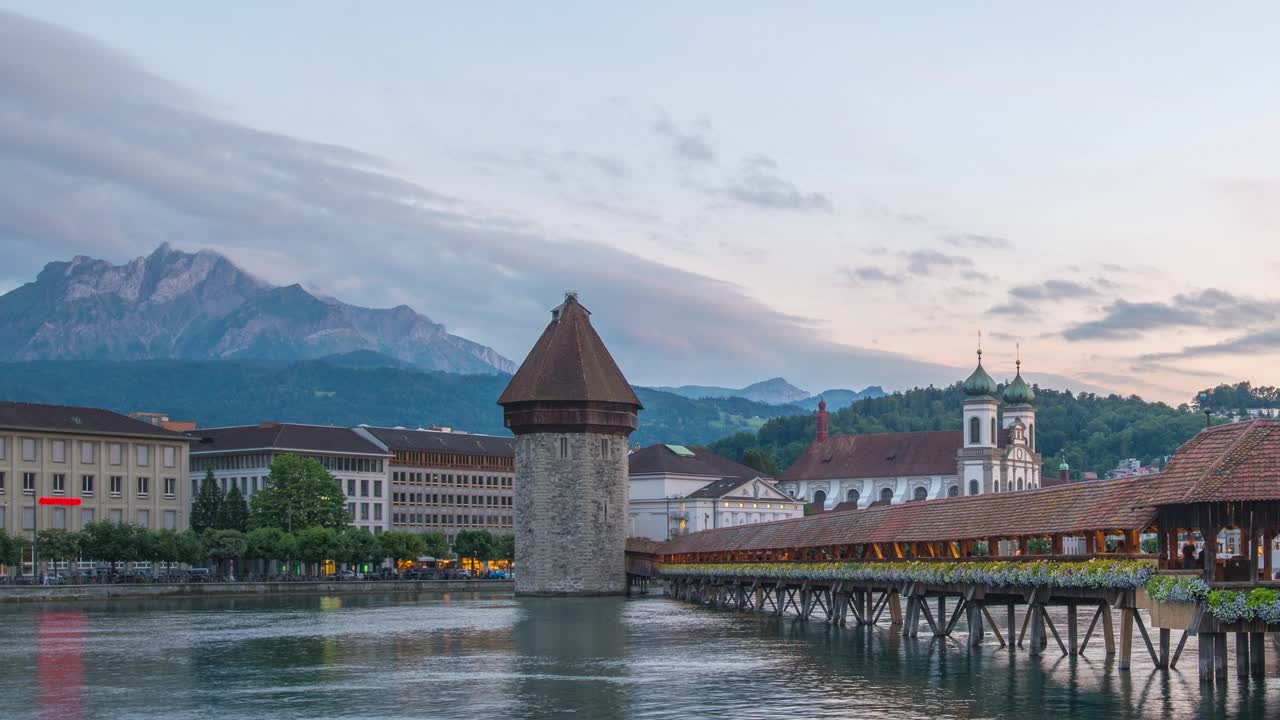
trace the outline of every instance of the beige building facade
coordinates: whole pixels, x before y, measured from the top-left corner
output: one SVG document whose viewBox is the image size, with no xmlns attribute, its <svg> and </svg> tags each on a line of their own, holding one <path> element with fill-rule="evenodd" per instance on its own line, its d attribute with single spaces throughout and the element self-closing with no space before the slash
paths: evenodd
<svg viewBox="0 0 1280 720">
<path fill-rule="evenodd" d="M 187 497 L 183 480 L 189 460 L 189 438 L 123 415 L 97 408 L 0 402 L 0 531 L 29 537 L 34 530 L 55 528 L 75 531 L 96 520 L 133 523 L 152 529 L 186 529 Z M 38 501 L 40 497 L 78 499 L 80 506 L 41 506 Z"/>
</svg>

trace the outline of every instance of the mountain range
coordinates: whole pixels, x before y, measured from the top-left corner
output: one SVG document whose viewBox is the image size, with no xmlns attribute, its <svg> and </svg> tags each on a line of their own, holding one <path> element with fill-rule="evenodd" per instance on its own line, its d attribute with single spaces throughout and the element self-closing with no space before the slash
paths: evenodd
<svg viewBox="0 0 1280 720">
<path fill-rule="evenodd" d="M 880 386 L 870 386 L 860 391 L 833 389 L 814 395 L 797 387 L 780 377 L 776 377 L 740 388 L 695 385 L 673 386 L 659 386 L 652 389 L 693 399 L 738 397 L 757 402 L 774 405 L 792 404 L 808 410 L 816 410 L 820 400 L 825 400 L 830 410 L 843 408 L 863 398 L 885 396 L 885 392 Z"/>
<path fill-rule="evenodd" d="M 514 373 L 514 363 L 488 347 L 448 333 L 444 326 L 404 305 L 386 309 L 363 308 L 309 292 L 299 285 L 273 286 L 244 271 L 222 255 L 206 249 L 193 253 L 178 251 L 165 242 L 149 255 L 120 266 L 85 256 L 48 263 L 33 281 L 0 296 L 0 361 L 72 360 L 255 359 L 287 362 L 364 351 L 382 354 L 412 367 L 449 373 Z"/>
<path fill-rule="evenodd" d="M 427 371 L 404 365 L 377 353 L 359 351 L 317 359 L 289 362 L 266 360 L 225 360 L 51 361 L 0 364 L 0 400 L 104 407 L 119 412 L 154 411 L 209 427 L 276 421 L 347 426 L 362 424 L 413 427 L 439 425 L 472 432 L 506 435 L 501 408 L 494 402 L 511 377 L 505 373 L 464 375 Z M 735 433 L 755 431 L 771 418 L 805 413 L 797 405 L 770 405 L 736 397 L 693 399 L 644 387 L 634 387 L 643 407 L 639 429 L 631 437 L 631 442 L 646 445 L 660 442 L 703 445 Z"/>
</svg>

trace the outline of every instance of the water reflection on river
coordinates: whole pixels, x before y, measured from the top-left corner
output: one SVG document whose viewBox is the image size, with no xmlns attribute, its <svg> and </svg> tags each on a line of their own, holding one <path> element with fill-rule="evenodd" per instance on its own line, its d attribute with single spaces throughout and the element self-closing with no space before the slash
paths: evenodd
<svg viewBox="0 0 1280 720">
<path fill-rule="evenodd" d="M 725 718 L 1164 717 L 1275 716 L 1280 700 L 1275 656 L 1268 657 L 1268 685 L 1237 683 L 1233 674 L 1229 688 L 1203 691 L 1197 683 L 1193 642 L 1180 670 L 1167 675 L 1153 671 L 1145 658 L 1126 676 L 1102 661 L 1100 643 L 1091 643 L 1087 657 L 1072 662 L 1053 651 L 1038 659 L 997 651 L 993 645 L 972 653 L 958 643 L 907 641 L 883 629 L 837 628 L 693 607 L 662 599 L 515 599 L 502 595 L 407 596 L 403 595 L 125 602 L 0 607 L 5 642 L 0 647 L 0 717 L 69 720 L 88 718 L 244 719 L 379 718 Z"/>
</svg>

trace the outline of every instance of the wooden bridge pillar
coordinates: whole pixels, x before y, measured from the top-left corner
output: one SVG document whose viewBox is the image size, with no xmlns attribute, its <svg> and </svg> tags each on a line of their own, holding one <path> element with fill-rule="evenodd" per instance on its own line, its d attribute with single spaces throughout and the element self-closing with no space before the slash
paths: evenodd
<svg viewBox="0 0 1280 720">
<path fill-rule="evenodd" d="M 1019 644 L 1016 610 L 1015 604 L 1011 602 L 1007 604 L 1008 647 L 1011 652 L 1015 652 Z"/>
<path fill-rule="evenodd" d="M 981 646 L 983 639 L 983 618 L 981 601 L 966 601 L 965 611 L 967 616 L 968 634 L 968 643 L 969 647 L 977 647 Z"/>
<path fill-rule="evenodd" d="M 1198 662 L 1199 680 L 1201 684 L 1212 685 L 1214 678 L 1214 655 L 1215 645 L 1212 633 L 1201 633 L 1197 635 L 1198 651 Z"/>
<path fill-rule="evenodd" d="M 1109 660 L 1115 657 L 1116 653 L 1115 638 L 1112 611 L 1110 604 L 1104 602 L 1101 608 L 1103 624 L 1103 631 L 1105 651 L 1105 659 Z"/>
<path fill-rule="evenodd" d="M 890 595 L 888 601 L 891 623 L 891 627 L 898 627 L 903 625 L 904 621 L 900 594 L 895 590 L 889 590 Z"/>
<path fill-rule="evenodd" d="M 1119 671 L 1128 671 L 1131 666 L 1131 662 L 1134 618 L 1132 613 L 1129 608 L 1122 608 L 1121 615 L 1120 655 L 1117 667 Z"/>
<path fill-rule="evenodd" d="M 1170 661 L 1170 650 L 1171 630 L 1167 628 L 1159 628 L 1159 664 L 1162 669 L 1168 670 Z"/>
<path fill-rule="evenodd" d="M 1214 671 L 1215 683 L 1221 686 L 1225 687 L 1227 679 L 1227 642 L 1226 633 L 1219 632 L 1213 634 L 1214 652 Z"/>
<path fill-rule="evenodd" d="M 1043 619 L 1042 605 L 1033 602 L 1027 606 L 1027 620 L 1030 624 L 1029 654 L 1034 657 L 1040 655 L 1047 644 Z"/>
<path fill-rule="evenodd" d="M 1235 632 L 1236 658 L 1236 663 L 1237 677 L 1242 681 L 1246 681 L 1249 675 L 1250 655 L 1250 650 L 1249 633 L 1245 632 Z"/>
<path fill-rule="evenodd" d="M 1067 606 L 1067 619 L 1068 649 L 1069 655 L 1076 656 L 1079 654 L 1078 645 L 1078 626 L 1077 607 L 1073 602 Z"/>
<path fill-rule="evenodd" d="M 1249 633 L 1251 649 L 1250 654 L 1250 674 L 1252 678 L 1261 679 L 1265 677 L 1265 651 L 1264 647 L 1265 639 L 1265 633 L 1261 632 L 1254 632 Z M 1269 558 L 1270 554 L 1268 551 L 1267 555 Z"/>
</svg>

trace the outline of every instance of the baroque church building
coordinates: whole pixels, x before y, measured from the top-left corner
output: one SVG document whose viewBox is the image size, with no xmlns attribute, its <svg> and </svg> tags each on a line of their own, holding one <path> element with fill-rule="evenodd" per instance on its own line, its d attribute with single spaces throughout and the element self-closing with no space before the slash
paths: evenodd
<svg viewBox="0 0 1280 720">
<path fill-rule="evenodd" d="M 780 490 L 824 510 L 864 508 L 869 506 L 990 493 L 1013 492 L 1041 487 L 1041 457 L 1036 448 L 1035 392 L 1021 376 L 1019 358 L 1016 377 L 997 395 L 997 384 L 982 366 L 980 349 L 976 369 L 963 384 L 964 397 L 962 430 L 906 432 L 829 437 L 825 402 L 819 403 L 816 437 L 808 449 L 776 479 Z"/>
</svg>

